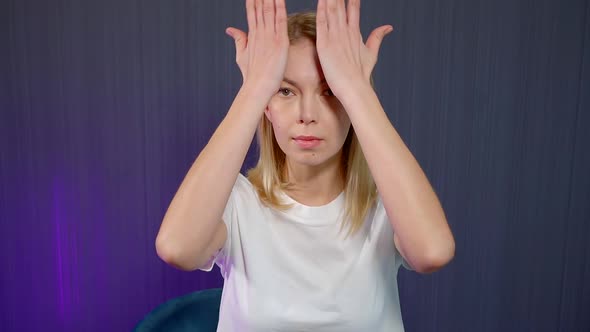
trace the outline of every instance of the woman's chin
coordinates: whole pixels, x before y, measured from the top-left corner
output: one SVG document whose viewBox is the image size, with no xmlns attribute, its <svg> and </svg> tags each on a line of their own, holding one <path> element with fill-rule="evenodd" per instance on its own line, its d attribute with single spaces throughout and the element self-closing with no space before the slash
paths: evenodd
<svg viewBox="0 0 590 332">
<path fill-rule="evenodd" d="M 324 151 L 314 150 L 301 150 L 297 151 L 292 151 L 286 156 L 290 164 L 294 164 L 303 166 L 314 167 L 321 166 L 327 162 L 332 160 L 335 155 L 327 155 Z"/>
</svg>

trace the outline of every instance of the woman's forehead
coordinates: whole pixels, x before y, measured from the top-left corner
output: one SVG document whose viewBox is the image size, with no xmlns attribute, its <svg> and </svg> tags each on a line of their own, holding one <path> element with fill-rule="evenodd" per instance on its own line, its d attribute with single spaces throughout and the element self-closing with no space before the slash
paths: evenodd
<svg viewBox="0 0 590 332">
<path fill-rule="evenodd" d="M 284 75 L 286 82 L 295 85 L 323 84 L 324 77 L 314 43 L 308 40 L 303 40 L 295 43 L 290 46 L 288 59 Z"/>
</svg>

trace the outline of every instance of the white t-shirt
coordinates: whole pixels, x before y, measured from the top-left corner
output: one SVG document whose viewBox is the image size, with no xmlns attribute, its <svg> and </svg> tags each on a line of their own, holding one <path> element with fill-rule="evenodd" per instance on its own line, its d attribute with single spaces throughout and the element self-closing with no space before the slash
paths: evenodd
<svg viewBox="0 0 590 332">
<path fill-rule="evenodd" d="M 242 331 L 339 331 L 373 331 L 404 332 L 398 295 L 397 274 L 400 265 L 410 268 L 394 246 L 393 231 L 380 198 L 375 206 L 368 214 L 363 227 L 355 235 L 345 238 L 347 227 L 339 234 L 345 200 L 344 192 L 331 202 L 323 206 L 313 207 L 302 205 L 281 192 L 281 197 L 295 206 L 284 213 L 268 207 L 261 203 L 253 186 L 243 175 L 239 174 L 223 214 L 228 233 L 226 244 L 203 271 L 211 271 L 214 262 L 219 266 L 225 280 L 223 290 L 217 331 L 225 332 Z"/>
</svg>

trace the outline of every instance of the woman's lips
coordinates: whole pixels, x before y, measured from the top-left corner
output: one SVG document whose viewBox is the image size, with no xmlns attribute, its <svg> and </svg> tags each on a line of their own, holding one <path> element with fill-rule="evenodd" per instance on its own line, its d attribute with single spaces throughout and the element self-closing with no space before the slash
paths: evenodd
<svg viewBox="0 0 590 332">
<path fill-rule="evenodd" d="M 306 149 L 314 148 L 320 144 L 322 140 L 318 138 L 314 137 L 297 137 L 293 139 L 296 144 L 300 147 Z"/>
</svg>

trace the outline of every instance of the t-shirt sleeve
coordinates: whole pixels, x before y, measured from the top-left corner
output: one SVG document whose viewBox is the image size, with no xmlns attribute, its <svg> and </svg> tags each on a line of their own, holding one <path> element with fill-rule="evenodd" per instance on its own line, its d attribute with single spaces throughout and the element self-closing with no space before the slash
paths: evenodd
<svg viewBox="0 0 590 332">
<path fill-rule="evenodd" d="M 403 256 L 402 256 L 400 252 L 397 248 L 393 239 L 393 235 L 394 231 L 390 221 L 385 210 L 383 203 L 380 196 L 378 196 L 377 201 L 377 208 L 376 215 L 384 220 L 381 221 L 388 224 L 384 229 L 392 233 L 390 238 L 392 246 L 394 251 L 395 259 L 396 262 L 401 262 L 401 266 L 402 266 L 408 270 L 413 270 L 413 269 Z M 396 266 L 400 266 L 397 263 Z"/>
<path fill-rule="evenodd" d="M 413 269 L 407 261 L 401 254 L 397 248 L 396 249 L 396 255 L 398 255 L 398 259 L 400 259 L 402 263 L 402 266 L 408 270 L 412 270 L 413 272 Z"/>
<path fill-rule="evenodd" d="M 225 276 L 225 264 L 228 260 L 228 256 L 230 251 L 232 225 L 234 224 L 236 218 L 235 213 L 235 206 L 236 196 L 239 191 L 238 189 L 243 182 L 248 180 L 239 172 L 236 182 L 233 187 L 222 215 L 222 220 L 226 227 L 227 232 L 226 240 L 222 248 L 219 249 L 216 253 L 212 255 L 210 259 L 205 266 L 199 269 L 206 272 L 210 272 L 216 263 L 221 268 L 221 274 Z"/>
</svg>

